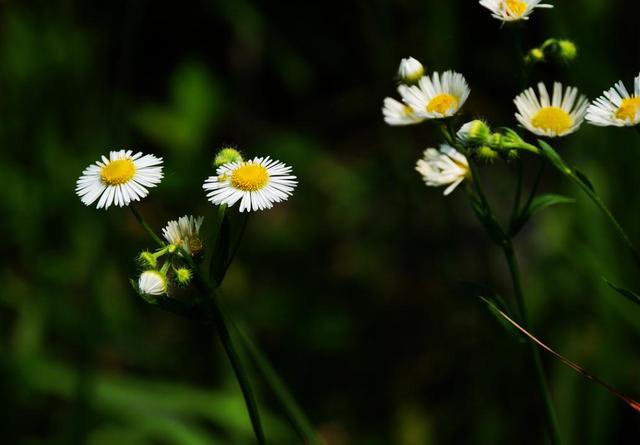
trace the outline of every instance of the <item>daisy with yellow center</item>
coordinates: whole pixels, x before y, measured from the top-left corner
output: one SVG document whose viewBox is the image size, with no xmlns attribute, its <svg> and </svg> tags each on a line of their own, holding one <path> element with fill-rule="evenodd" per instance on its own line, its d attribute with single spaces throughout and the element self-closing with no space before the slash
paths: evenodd
<svg viewBox="0 0 640 445">
<path fill-rule="evenodd" d="M 586 96 L 582 95 L 578 98 L 578 90 L 573 87 L 566 87 L 563 94 L 563 87 L 561 83 L 555 82 L 551 99 L 543 82 L 538 84 L 539 98 L 531 87 L 513 99 L 518 111 L 515 115 L 520 124 L 529 131 L 539 136 L 554 137 L 562 137 L 577 131 L 584 120 L 588 103 Z"/>
<path fill-rule="evenodd" d="M 133 201 L 137 201 L 149 194 L 147 189 L 158 185 L 163 177 L 163 159 L 150 155 L 144 155 L 139 152 L 135 154 L 130 150 L 121 150 L 119 151 L 111 151 L 108 158 L 103 155 L 101 160 L 85 169 L 76 184 L 76 193 L 85 205 L 90 205 L 97 200 L 97 207 L 106 209 L 112 205 L 121 207 L 129 205 Z"/>
<path fill-rule="evenodd" d="M 215 205 L 225 204 L 230 207 L 240 200 L 240 212 L 262 210 L 271 208 L 274 202 L 284 201 L 290 196 L 297 184 L 296 176 L 291 175 L 291 168 L 278 161 L 272 160 L 268 157 L 257 157 L 251 160 L 224 164 L 216 169 L 216 176 L 212 176 L 205 180 L 203 187 L 207 192 L 207 199 Z"/>
<path fill-rule="evenodd" d="M 470 171 L 468 162 L 466 157 L 447 144 L 442 144 L 439 150 L 432 148 L 428 148 L 424 153 L 423 158 L 417 161 L 416 169 L 422 176 L 424 181 L 427 186 L 436 187 L 448 186 L 444 192 L 444 196 L 448 195 L 461 183 L 470 176 Z"/>
<path fill-rule="evenodd" d="M 200 217 L 196 218 L 192 216 L 185 215 L 177 220 L 173 220 L 168 222 L 166 227 L 162 231 L 164 237 L 170 244 L 181 247 L 187 254 L 195 256 L 202 251 L 203 245 L 199 233 L 204 217 Z"/>
<path fill-rule="evenodd" d="M 612 88 L 604 92 L 602 96 L 595 100 L 588 108 L 586 118 L 591 124 L 599 126 L 634 126 L 640 124 L 640 73 L 634 80 L 634 86 L 633 95 L 629 93 L 622 81 L 620 81 Z"/>
<path fill-rule="evenodd" d="M 491 11 L 494 18 L 507 22 L 523 20 L 528 20 L 530 15 L 535 8 L 553 8 L 553 5 L 547 4 L 540 4 L 540 0 L 480 0 L 480 4 Z"/>
<path fill-rule="evenodd" d="M 425 76 L 421 78 L 417 85 L 409 87 L 404 86 L 398 89 L 401 95 L 405 104 L 409 105 L 418 118 L 427 119 L 439 119 L 449 117 L 455 114 L 463 105 L 467 99 L 470 93 L 470 89 L 465 79 L 461 74 L 451 71 L 446 71 L 441 76 L 438 72 L 434 72 L 431 76 Z"/>
</svg>

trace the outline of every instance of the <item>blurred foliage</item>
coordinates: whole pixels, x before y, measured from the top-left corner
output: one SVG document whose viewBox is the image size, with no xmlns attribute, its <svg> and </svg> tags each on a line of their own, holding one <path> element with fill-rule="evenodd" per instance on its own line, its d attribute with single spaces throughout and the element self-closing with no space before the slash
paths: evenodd
<svg viewBox="0 0 640 445">
<path fill-rule="evenodd" d="M 245 444 L 253 441 L 241 395 L 213 329 L 158 312 L 138 300 L 126 281 L 136 273 L 133 258 L 148 242 L 127 210 L 85 208 L 73 194 L 80 171 L 110 149 L 131 147 L 165 157 L 166 179 L 140 207 L 155 228 L 188 212 L 212 219 L 215 210 L 205 201 L 201 186 L 216 148 L 232 144 L 248 155 L 270 155 L 293 166 L 301 184 L 292 199 L 271 211 L 251 216 L 245 241 L 224 285 L 225 299 L 236 316 L 257 333 L 255 337 L 329 444 L 543 444 L 541 407 L 525 351 L 458 282 L 471 280 L 491 287 L 506 298 L 511 297 L 506 267 L 460 194 L 444 199 L 439 191 L 425 188 L 412 166 L 425 146 L 439 143 L 439 134 L 427 125 L 401 129 L 384 126 L 380 112 L 383 97 L 394 94 L 393 79 L 399 58 L 411 55 L 423 61 L 429 71 L 455 69 L 465 74 L 473 90 L 465 114 L 488 119 L 493 126 L 514 125 L 512 99 L 522 88 L 513 35 L 474 1 L 359 0 L 351 2 L 269 2 L 226 0 L 167 3 L 148 1 L 6 0 L 0 3 L 0 168 L 2 251 L 0 306 L 0 433 L 7 444 Z M 640 315 L 638 308 L 606 286 L 601 277 L 636 291 L 640 288 L 637 275 L 623 248 L 596 209 L 571 185 L 548 168 L 542 191 L 575 197 L 576 205 L 554 207 L 537 216 L 516 241 L 535 335 L 627 393 L 640 395 L 639 368 Z M 569 38 L 578 44 L 578 60 L 567 66 L 535 65 L 529 81 L 558 79 L 577 86 L 592 98 L 621 78 L 628 84 L 638 72 L 640 48 L 634 17 L 624 0 L 554 1 L 554 10 L 537 10 L 523 28 L 523 48 L 532 48 L 548 37 Z M 640 216 L 634 194 L 640 142 L 632 130 L 588 127 L 555 145 L 567 161 L 583 169 L 635 240 L 640 240 Z M 635 414 L 599 388 L 545 356 L 566 444 L 633 443 L 640 432 Z M 263 382 L 257 381 L 267 432 L 273 443 L 296 443 L 295 436 Z M 510 170 L 497 164 L 482 169 L 492 197 L 508 212 L 513 186 Z M 529 183 L 538 161 L 525 158 Z"/>
</svg>

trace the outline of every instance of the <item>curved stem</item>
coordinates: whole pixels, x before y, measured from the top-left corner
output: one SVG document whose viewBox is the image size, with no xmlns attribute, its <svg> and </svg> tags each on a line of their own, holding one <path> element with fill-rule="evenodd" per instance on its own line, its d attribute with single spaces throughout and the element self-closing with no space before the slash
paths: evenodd
<svg viewBox="0 0 640 445">
<path fill-rule="evenodd" d="M 146 222 L 142 216 L 138 211 L 132 203 L 129 207 L 137 220 L 141 225 L 147 233 L 153 240 L 157 244 L 161 247 L 164 247 L 165 243 L 161 240 Z"/>
<path fill-rule="evenodd" d="M 561 444 L 559 429 L 554 407 L 539 351 L 533 342 L 528 341 L 538 381 L 538 385 L 544 401 L 548 427 L 552 444 L 557 445 Z M 516 300 L 517 308 L 522 324 L 525 329 L 529 330 L 529 325 L 528 316 L 521 281 L 520 271 L 511 240 L 509 237 L 503 244 L 502 248 L 509 267 Z"/>
</svg>

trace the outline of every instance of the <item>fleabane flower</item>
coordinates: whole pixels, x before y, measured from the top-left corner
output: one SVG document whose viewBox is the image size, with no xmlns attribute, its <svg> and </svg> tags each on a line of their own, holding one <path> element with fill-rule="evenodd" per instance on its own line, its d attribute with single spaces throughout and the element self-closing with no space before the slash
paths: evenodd
<svg viewBox="0 0 640 445">
<path fill-rule="evenodd" d="M 480 0 L 480 4 L 491 11 L 494 18 L 501 20 L 504 22 L 509 22 L 529 19 L 529 15 L 537 8 L 553 8 L 553 5 L 549 4 L 541 4 L 539 0 Z"/>
<path fill-rule="evenodd" d="M 521 125 L 531 132 L 539 136 L 554 137 L 561 137 L 576 132 L 584 120 L 589 100 L 582 94 L 578 99 L 578 89 L 573 87 L 566 87 L 563 94 L 563 87 L 561 83 L 555 82 L 553 90 L 553 97 L 549 96 L 547 89 L 543 83 L 538 84 L 539 98 L 531 87 L 515 97 L 514 102 L 518 111 L 515 116 Z"/>
<path fill-rule="evenodd" d="M 230 207 L 240 200 L 240 212 L 262 210 L 271 208 L 275 202 L 279 202 L 288 199 L 297 184 L 296 176 L 291 175 L 291 167 L 287 166 L 281 162 L 266 157 L 256 157 L 251 160 L 239 162 L 233 162 L 222 165 L 216 171 L 216 176 L 211 176 L 205 180 L 203 187 L 207 192 L 207 199 L 215 205 L 225 204 Z"/>
<path fill-rule="evenodd" d="M 588 107 L 586 118 L 591 124 L 599 126 L 615 126 L 619 127 L 628 126 L 634 126 L 640 123 L 640 73 L 634 80 L 634 87 L 633 94 L 630 94 L 622 81 L 620 81 L 598 98 Z"/>
<path fill-rule="evenodd" d="M 163 159 L 150 155 L 144 155 L 139 152 L 135 154 L 130 150 L 122 150 L 118 151 L 111 151 L 108 158 L 103 155 L 101 160 L 85 169 L 76 184 L 76 193 L 85 205 L 90 205 L 98 200 L 96 209 L 106 209 L 113 205 L 121 207 L 129 205 L 133 201 L 138 201 L 142 198 L 146 197 L 148 193 L 147 189 L 158 185 L 163 177 Z"/>
<path fill-rule="evenodd" d="M 427 186 L 437 187 L 448 186 L 444 192 L 444 196 L 448 195 L 461 183 L 470 175 L 469 165 L 466 157 L 447 144 L 442 144 L 439 149 L 431 148 L 427 148 L 424 153 L 423 158 L 417 161 L 416 169 L 422 176 L 424 181 Z"/>
<path fill-rule="evenodd" d="M 401 60 L 398 70 L 398 76 L 401 81 L 407 84 L 413 84 L 418 82 L 421 77 L 425 74 L 425 70 L 423 65 L 416 59 L 412 57 L 408 57 Z"/>
<path fill-rule="evenodd" d="M 156 296 L 166 294 L 168 290 L 167 278 L 160 271 L 154 270 L 146 270 L 140 276 L 138 282 L 138 287 L 140 292 L 145 295 L 151 295 Z"/>
<path fill-rule="evenodd" d="M 415 86 L 399 88 L 399 92 L 402 97 L 404 102 L 411 107 L 418 118 L 427 119 L 439 119 L 449 117 L 455 114 L 463 105 L 467 99 L 470 93 L 470 89 L 465 79 L 461 74 L 451 71 L 446 71 L 441 76 L 438 72 L 434 72 L 431 76 L 423 76 Z"/>
<path fill-rule="evenodd" d="M 196 218 L 192 216 L 185 215 L 177 220 L 173 220 L 168 222 L 166 227 L 162 231 L 164 237 L 170 244 L 181 247 L 188 255 L 196 255 L 202 251 L 203 245 L 199 233 L 204 217 L 200 217 Z"/>
<path fill-rule="evenodd" d="M 384 101 L 382 112 L 383 112 L 384 120 L 388 125 L 397 126 L 402 126 L 420 123 L 425 119 L 417 116 L 412 107 L 393 98 L 388 97 L 384 99 Z M 402 85 L 397 89 L 402 95 L 402 91 L 408 87 Z"/>
</svg>

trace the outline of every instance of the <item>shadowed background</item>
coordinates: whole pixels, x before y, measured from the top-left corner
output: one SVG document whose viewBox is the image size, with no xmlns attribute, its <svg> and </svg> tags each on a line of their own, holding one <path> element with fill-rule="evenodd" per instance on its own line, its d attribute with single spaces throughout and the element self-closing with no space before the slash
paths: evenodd
<svg viewBox="0 0 640 445">
<path fill-rule="evenodd" d="M 460 191 L 444 199 L 440 190 L 426 188 L 413 168 L 423 149 L 442 141 L 434 126 L 391 128 L 382 123 L 381 99 L 394 94 L 394 74 L 401 57 L 416 56 L 430 72 L 454 69 L 464 74 L 473 89 L 463 114 L 488 119 L 493 126 L 514 125 L 512 98 L 522 89 L 514 35 L 473 0 L 439 1 L 262 2 L 230 0 L 167 3 L 147 1 L 5 1 L 0 2 L 0 166 L 2 249 L 0 304 L 0 434 L 6 444 L 182 445 L 254 443 L 238 387 L 213 329 L 147 307 L 127 285 L 136 275 L 135 255 L 151 245 L 127 209 L 96 210 L 82 205 L 73 190 L 81 171 L 110 149 L 131 148 L 164 157 L 166 178 L 139 207 L 156 230 L 185 213 L 211 217 L 216 210 L 206 201 L 200 184 L 212 171 L 209 162 L 218 148 L 231 143 L 248 155 L 270 155 L 292 166 L 301 183 L 291 199 L 270 211 L 251 215 L 242 247 L 223 286 L 224 297 L 234 316 L 247 325 L 328 444 L 544 444 L 542 408 L 526 351 L 460 283 L 467 280 L 488 286 L 511 301 L 511 287 L 501 253 L 489 242 Z M 548 168 L 541 188 L 578 198 L 575 205 L 553 208 L 536 217 L 516 241 L 535 335 L 625 392 L 640 398 L 640 310 L 607 288 L 600 276 L 637 290 L 640 283 L 623 246 L 582 193 Z M 522 29 L 524 47 L 531 48 L 550 36 L 574 39 L 580 57 L 569 67 L 546 65 L 532 70 L 530 81 L 558 79 L 576 86 L 592 99 L 621 78 L 629 87 L 640 66 L 637 20 L 622 0 L 556 2 L 554 10 L 537 10 Z M 640 159 L 640 137 L 630 129 L 586 127 L 553 145 L 566 159 L 586 173 L 632 237 L 640 243 L 637 163 Z M 566 444 L 632 443 L 640 432 L 637 415 L 622 403 L 549 357 L 544 357 Z M 266 385 L 255 377 L 268 435 L 274 444 L 299 443 Z M 509 212 L 514 169 L 498 163 L 482 167 L 483 178 L 504 216 Z M 538 160 L 525 158 L 528 185 Z"/>
</svg>

